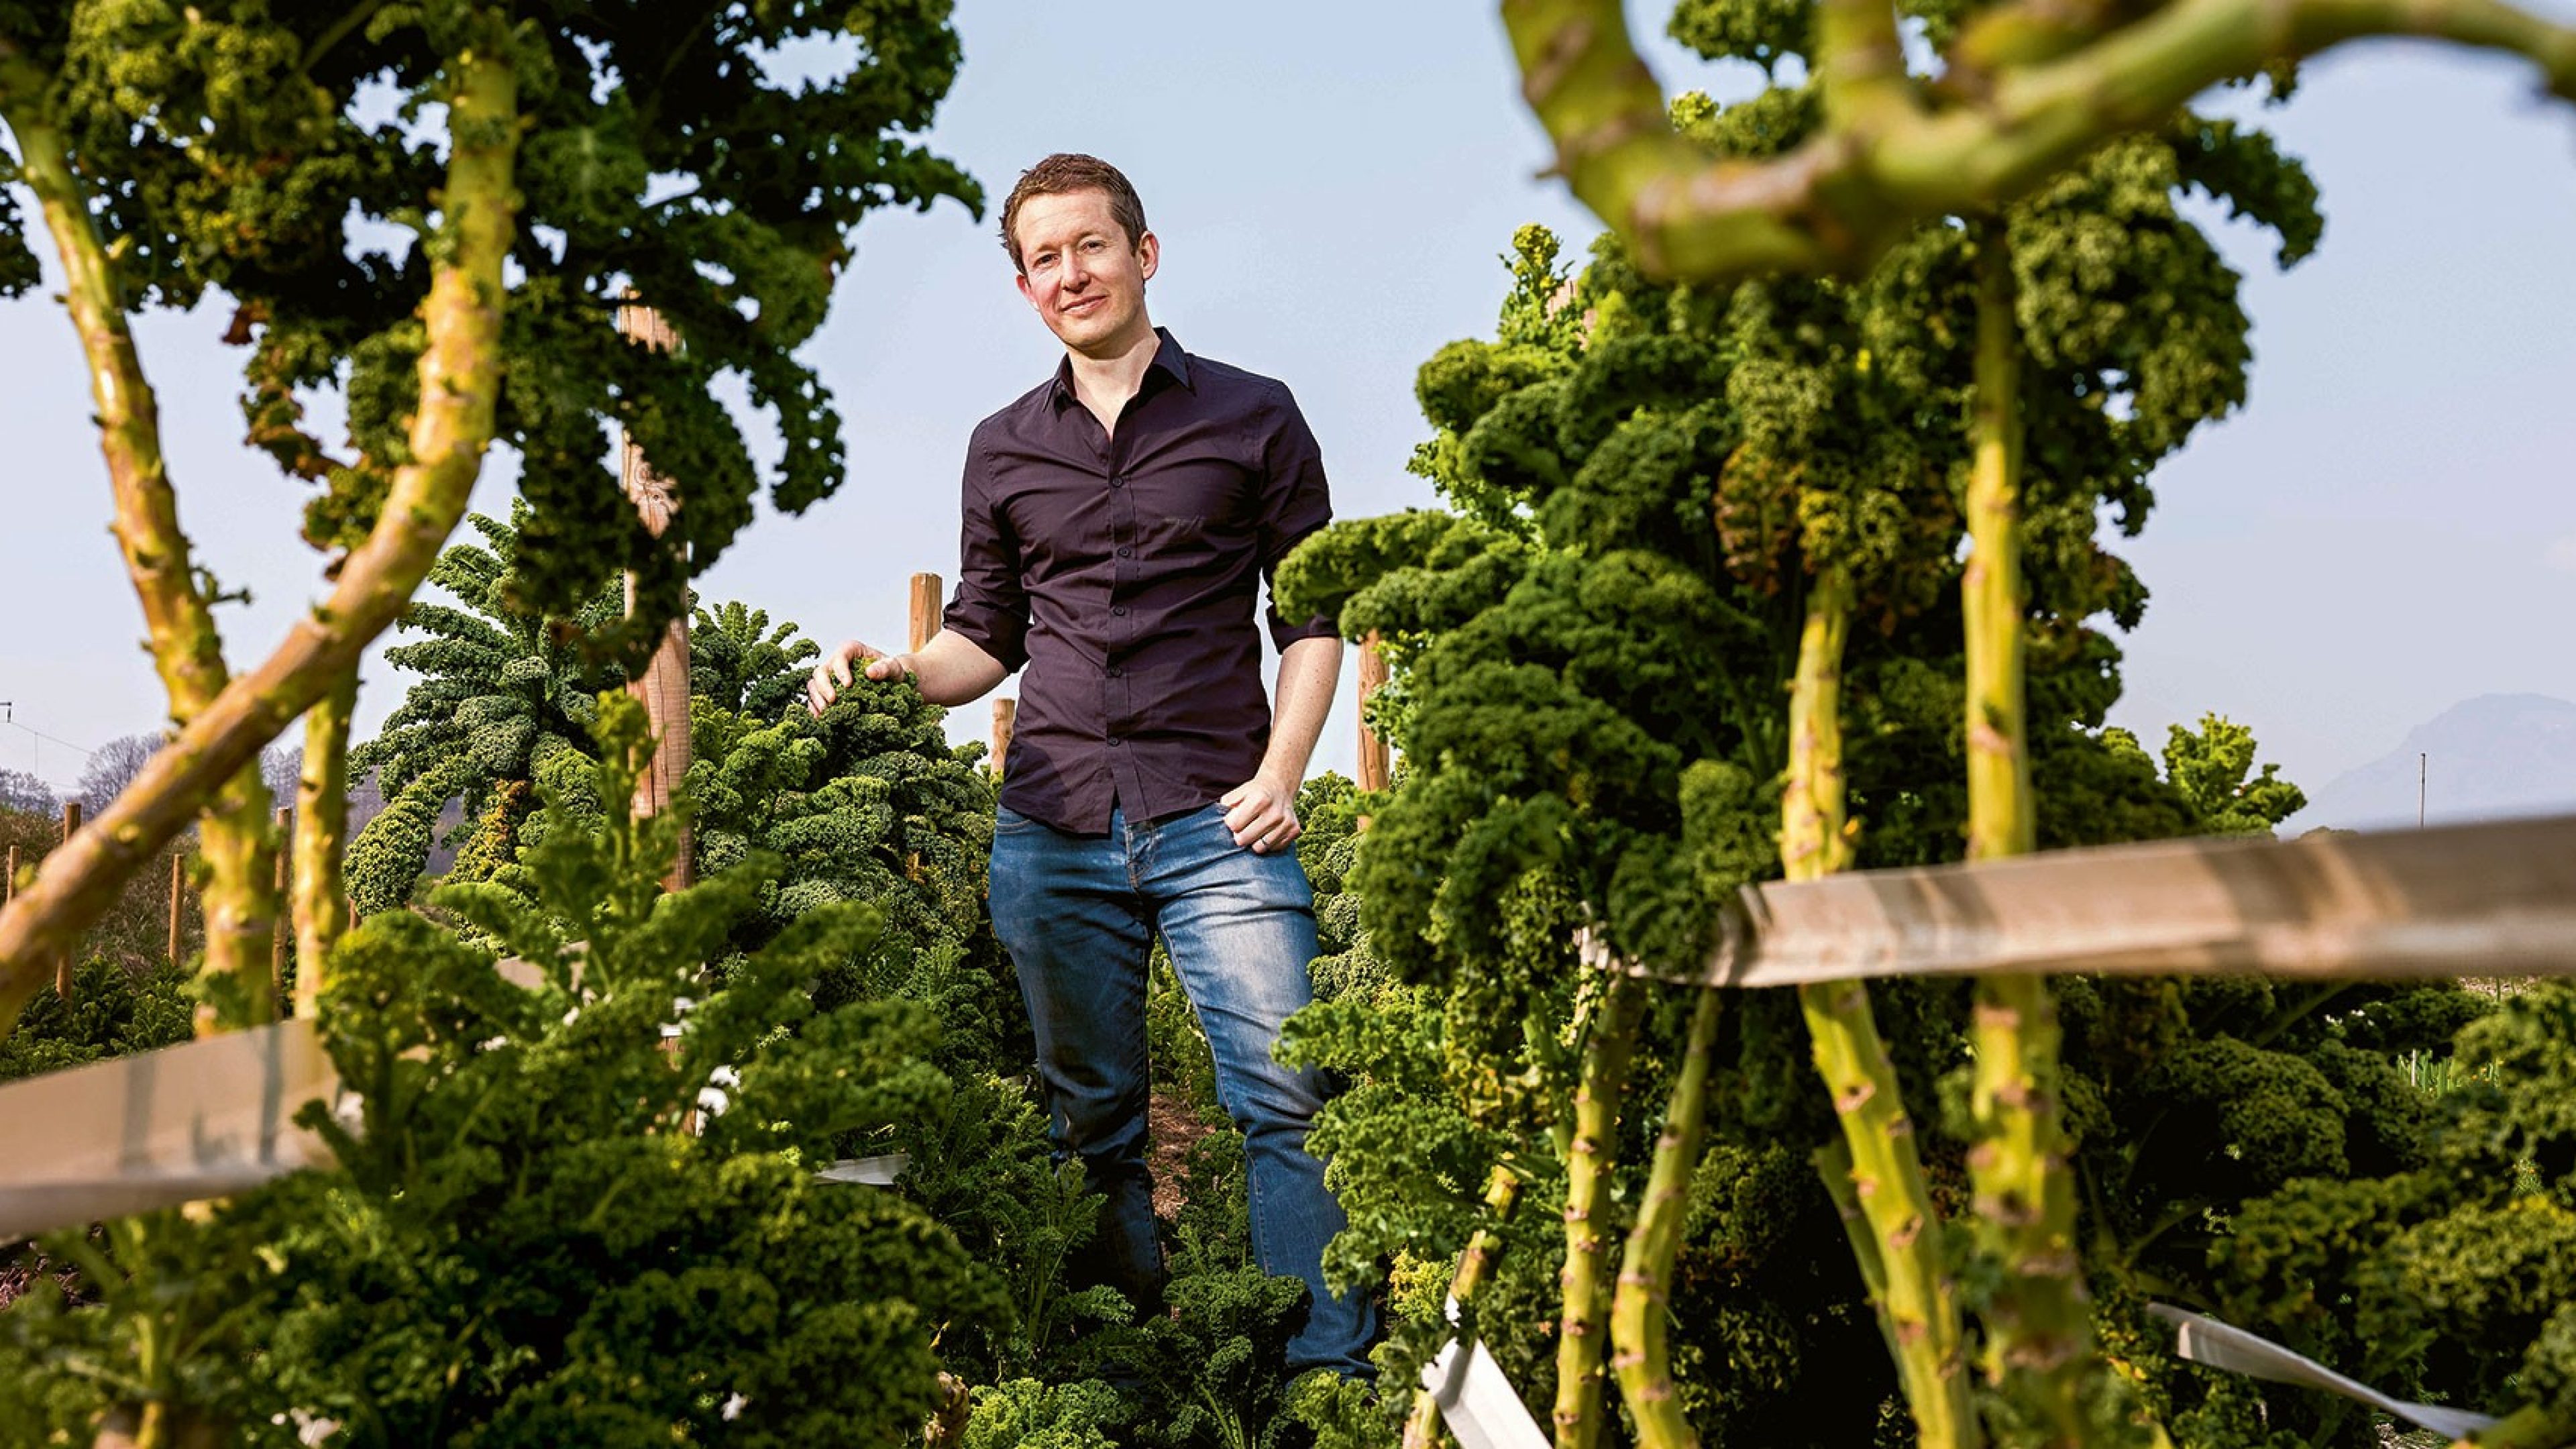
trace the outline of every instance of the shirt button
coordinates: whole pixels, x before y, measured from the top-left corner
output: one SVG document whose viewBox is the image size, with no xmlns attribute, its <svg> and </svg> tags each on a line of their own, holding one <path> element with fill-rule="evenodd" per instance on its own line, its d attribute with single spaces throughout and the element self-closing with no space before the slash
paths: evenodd
<svg viewBox="0 0 2576 1449">
<path fill-rule="evenodd" d="M 1109 485 L 1113 488 L 1123 488 L 1125 480 L 1121 477 L 1114 476 L 1109 479 Z"/>
<path fill-rule="evenodd" d="M 1123 558 L 1132 557 L 1133 553 L 1132 547 L 1122 546 L 1116 549 L 1117 556 Z"/>
<path fill-rule="evenodd" d="M 1113 678 L 1118 678 L 1123 676 L 1123 668 L 1118 666 L 1110 666 L 1106 672 L 1108 677 Z"/>
<path fill-rule="evenodd" d="M 1113 606 L 1112 612 L 1114 616 L 1125 616 L 1129 611 L 1126 606 Z"/>
<path fill-rule="evenodd" d="M 1110 747 L 1117 747 L 1123 744 L 1122 740 L 1116 737 L 1112 737 L 1107 742 Z"/>
</svg>

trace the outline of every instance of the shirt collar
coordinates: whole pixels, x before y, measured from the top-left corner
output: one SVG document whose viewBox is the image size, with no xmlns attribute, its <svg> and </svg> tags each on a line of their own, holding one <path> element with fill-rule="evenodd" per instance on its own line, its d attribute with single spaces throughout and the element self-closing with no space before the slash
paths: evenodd
<svg viewBox="0 0 2576 1449">
<path fill-rule="evenodd" d="M 1155 331 L 1159 341 L 1158 350 L 1148 369 L 1148 378 L 1155 369 L 1168 373 L 1179 385 L 1194 390 L 1187 354 L 1168 329 L 1158 326 Z M 1068 355 L 1060 363 L 1053 380 L 1050 399 L 1058 411 L 1075 401 L 1070 360 Z"/>
</svg>

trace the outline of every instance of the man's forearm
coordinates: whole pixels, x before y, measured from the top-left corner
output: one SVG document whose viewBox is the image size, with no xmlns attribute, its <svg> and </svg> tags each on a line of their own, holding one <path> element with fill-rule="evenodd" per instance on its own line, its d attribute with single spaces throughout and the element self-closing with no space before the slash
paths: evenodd
<svg viewBox="0 0 2576 1449">
<path fill-rule="evenodd" d="M 1343 645 L 1339 638 L 1319 637 L 1293 641 L 1281 655 L 1270 740 L 1259 772 L 1291 790 L 1302 784 L 1338 684 Z"/>
<path fill-rule="evenodd" d="M 1001 662 L 959 633 L 944 630 L 934 635 L 919 651 L 898 657 L 914 676 L 921 693 L 926 701 L 946 708 L 965 704 L 987 693 L 1000 684 L 1008 672 Z"/>
</svg>

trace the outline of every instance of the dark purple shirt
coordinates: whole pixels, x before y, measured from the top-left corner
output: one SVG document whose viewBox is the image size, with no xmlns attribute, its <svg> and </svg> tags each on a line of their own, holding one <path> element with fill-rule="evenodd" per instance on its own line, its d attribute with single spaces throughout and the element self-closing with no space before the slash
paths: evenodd
<svg viewBox="0 0 2576 1449">
<path fill-rule="evenodd" d="M 976 427 L 963 474 L 960 581 L 943 623 L 1025 677 L 1000 800 L 1011 809 L 1073 833 L 1105 834 L 1114 803 L 1132 820 L 1159 819 L 1201 808 L 1256 773 L 1271 729 L 1254 618 L 1257 587 L 1293 546 L 1331 518 L 1318 445 L 1285 384 L 1187 353 L 1164 331 L 1159 351 L 1111 437 L 1074 395 L 1070 366 Z M 1336 632 L 1329 616 L 1288 623 L 1272 604 L 1266 622 L 1276 647 Z"/>
</svg>

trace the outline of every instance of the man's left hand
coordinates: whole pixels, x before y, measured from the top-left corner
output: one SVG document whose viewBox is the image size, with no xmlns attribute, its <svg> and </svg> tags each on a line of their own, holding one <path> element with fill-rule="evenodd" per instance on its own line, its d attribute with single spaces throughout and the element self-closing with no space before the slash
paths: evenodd
<svg viewBox="0 0 2576 1449">
<path fill-rule="evenodd" d="M 1265 776 L 1256 775 L 1254 779 L 1225 793 L 1218 802 L 1227 808 L 1225 821 L 1237 845 L 1261 853 L 1287 849 L 1302 835 L 1302 827 L 1295 810 L 1295 787 L 1281 785 Z"/>
</svg>

